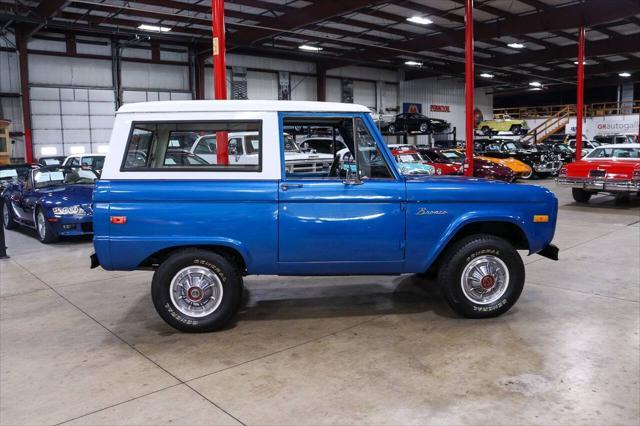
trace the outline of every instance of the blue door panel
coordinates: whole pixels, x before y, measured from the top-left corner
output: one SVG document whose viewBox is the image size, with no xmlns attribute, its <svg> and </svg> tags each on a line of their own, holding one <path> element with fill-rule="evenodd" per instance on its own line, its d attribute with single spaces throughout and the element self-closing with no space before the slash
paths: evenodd
<svg viewBox="0 0 640 426">
<path fill-rule="evenodd" d="M 287 185 L 288 190 L 280 190 L 279 262 L 401 262 L 404 257 L 404 182 L 391 180 L 385 181 L 368 180 L 360 185 L 346 185 L 340 180 L 322 181 L 300 180 L 288 180 L 280 186 Z"/>
</svg>

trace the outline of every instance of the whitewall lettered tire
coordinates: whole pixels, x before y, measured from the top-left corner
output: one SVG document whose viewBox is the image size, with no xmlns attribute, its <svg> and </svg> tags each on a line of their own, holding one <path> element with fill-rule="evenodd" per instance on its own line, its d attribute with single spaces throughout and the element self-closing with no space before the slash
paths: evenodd
<svg viewBox="0 0 640 426">
<path fill-rule="evenodd" d="M 183 249 L 173 254 L 163 262 L 154 274 L 151 292 L 154 305 L 160 316 L 172 327 L 185 332 L 202 332 L 218 330 L 228 324 L 240 307 L 243 288 L 241 275 L 235 266 L 224 257 L 211 251 L 199 249 Z"/>
<path fill-rule="evenodd" d="M 438 277 L 439 284 L 446 301 L 456 313 L 469 318 L 485 318 L 498 316 L 508 311 L 518 299 L 523 289 L 525 277 L 524 265 L 520 256 L 515 248 L 506 240 L 490 235 L 479 234 L 466 237 L 449 247 L 443 256 Z"/>
</svg>

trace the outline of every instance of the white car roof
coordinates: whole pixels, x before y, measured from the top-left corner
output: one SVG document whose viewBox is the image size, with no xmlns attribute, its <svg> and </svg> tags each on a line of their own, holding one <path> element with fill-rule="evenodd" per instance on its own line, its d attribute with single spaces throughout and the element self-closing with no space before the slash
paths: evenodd
<svg viewBox="0 0 640 426">
<path fill-rule="evenodd" d="M 640 143 L 624 143 L 622 144 L 610 144 L 598 146 L 597 148 L 611 149 L 614 148 L 633 148 L 640 149 Z"/>
<path fill-rule="evenodd" d="M 362 112 L 371 112 L 366 106 L 356 104 L 327 102 L 295 101 L 251 100 L 192 100 L 188 101 L 162 101 L 127 104 L 119 108 L 117 114 L 128 113 L 195 112 L 232 112 L 241 111 L 264 112 Z"/>
</svg>

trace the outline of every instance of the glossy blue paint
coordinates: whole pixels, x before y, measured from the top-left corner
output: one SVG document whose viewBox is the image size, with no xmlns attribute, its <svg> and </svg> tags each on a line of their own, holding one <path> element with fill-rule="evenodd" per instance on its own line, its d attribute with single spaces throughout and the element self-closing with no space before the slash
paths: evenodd
<svg viewBox="0 0 640 426">
<path fill-rule="evenodd" d="M 250 273 L 277 273 L 277 245 L 278 183 L 274 181 L 143 181 L 115 180 L 98 182 L 94 196 L 96 225 L 95 233 L 96 251 L 101 264 L 108 269 L 134 269 L 150 256 L 158 251 L 172 247 L 220 245 L 237 250 L 243 257 Z M 126 216 L 126 224 L 109 224 L 110 216 Z"/>
<path fill-rule="evenodd" d="M 179 247 L 220 245 L 234 249 L 244 257 L 248 274 L 315 275 L 387 274 L 424 272 L 459 230 L 471 223 L 486 221 L 506 222 L 518 226 L 526 236 L 531 254 L 540 251 L 550 243 L 553 237 L 557 212 L 557 199 L 547 190 L 536 186 L 516 185 L 465 177 L 402 176 L 395 161 L 368 114 L 323 114 L 279 113 L 279 120 L 289 116 L 362 117 L 394 175 L 393 179 L 366 179 L 359 185 L 346 183 L 339 179 L 304 178 L 285 175 L 282 136 L 280 153 L 265 153 L 265 155 L 280 155 L 283 167 L 281 180 L 242 181 L 198 180 L 123 180 L 99 181 L 94 191 L 95 247 L 101 265 L 106 269 L 134 269 L 158 251 Z M 110 216 L 127 216 L 127 223 L 122 225 L 109 224 Z M 550 215 L 550 223 L 532 223 L 535 214 Z"/>
<path fill-rule="evenodd" d="M 92 193 L 94 188 L 94 184 L 77 184 L 67 185 L 63 184 L 50 187 L 35 189 L 26 185 L 22 180 L 9 185 L 2 193 L 2 200 L 10 205 L 14 216 L 14 220 L 24 226 L 35 229 L 35 214 L 37 209 L 41 208 L 47 220 L 52 219 L 56 222 L 49 221 L 50 228 L 56 235 L 63 236 L 86 235 L 92 234 L 92 222 L 93 218 L 91 204 Z M 58 215 L 53 213 L 53 207 L 69 207 L 80 205 L 87 214 L 69 215 Z"/>
</svg>

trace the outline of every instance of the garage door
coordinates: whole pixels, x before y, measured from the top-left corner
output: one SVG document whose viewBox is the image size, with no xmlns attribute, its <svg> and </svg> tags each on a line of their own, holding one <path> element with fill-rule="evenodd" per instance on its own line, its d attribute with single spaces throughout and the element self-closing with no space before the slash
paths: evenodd
<svg viewBox="0 0 640 426">
<path fill-rule="evenodd" d="M 353 88 L 354 96 L 354 104 L 360 104 L 376 110 L 376 84 L 373 82 L 354 80 Z"/>
<path fill-rule="evenodd" d="M 34 153 L 36 158 L 45 155 L 67 155 L 77 153 L 106 152 L 113 124 L 115 111 L 114 94 L 112 90 L 67 88 L 59 87 L 35 87 L 30 88 Z"/>
<path fill-rule="evenodd" d="M 247 87 L 248 99 L 253 100 L 278 100 L 278 75 L 275 73 L 251 71 L 247 71 Z"/>
<path fill-rule="evenodd" d="M 291 74 L 291 100 L 309 101 L 313 101 L 317 100 L 317 96 L 316 77 L 307 76 L 301 75 Z"/>
<path fill-rule="evenodd" d="M 189 92 L 179 91 L 159 91 L 137 90 L 124 90 L 122 94 L 122 104 L 141 102 L 159 101 L 170 100 L 191 100 L 193 95 Z"/>
</svg>

